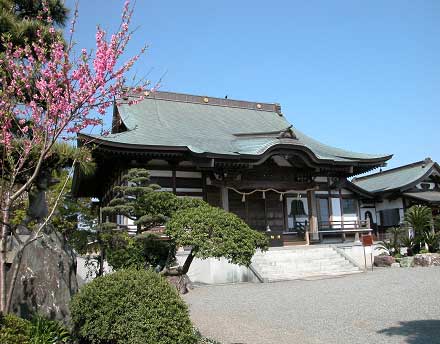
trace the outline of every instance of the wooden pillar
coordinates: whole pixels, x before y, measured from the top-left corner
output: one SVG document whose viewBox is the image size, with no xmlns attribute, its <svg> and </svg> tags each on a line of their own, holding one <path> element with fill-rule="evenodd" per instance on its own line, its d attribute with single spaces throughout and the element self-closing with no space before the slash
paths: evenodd
<svg viewBox="0 0 440 344">
<path fill-rule="evenodd" d="M 318 230 L 317 209 L 316 198 L 315 191 L 311 190 L 310 189 L 307 193 L 308 206 L 309 214 L 309 226 L 312 240 L 319 240 Z"/>
<path fill-rule="evenodd" d="M 342 192 L 340 187 L 338 191 L 339 195 L 340 206 L 341 220 L 341 229 L 343 232 L 344 228 L 344 218 L 343 203 Z M 346 236 L 344 232 L 342 234 L 342 238 L 345 243 L 346 240 Z"/>
<path fill-rule="evenodd" d="M 331 222 L 333 218 L 332 200 L 332 195 L 331 188 L 330 179 L 327 175 L 328 196 L 328 204 L 329 214 L 329 218 L 328 220 L 330 225 L 329 226 L 330 230 L 332 228 L 332 224 Z"/>
<path fill-rule="evenodd" d="M 226 186 L 222 185 L 220 188 L 220 192 L 221 204 L 222 208 L 226 211 L 229 211 L 229 206 L 228 193 L 228 189 Z"/>
<path fill-rule="evenodd" d="M 207 184 L 206 182 L 207 176 L 205 172 L 202 172 L 202 184 L 203 200 L 206 202 L 208 202 L 207 193 Z"/>
<path fill-rule="evenodd" d="M 177 189 L 176 184 L 177 186 L 176 179 L 176 171 L 174 167 L 173 166 L 172 175 L 172 191 L 175 195 L 177 193 Z"/>
<path fill-rule="evenodd" d="M 283 210 L 284 226 L 284 230 L 285 232 L 289 232 L 288 216 L 289 216 L 288 211 L 287 199 L 286 195 L 284 195 L 283 200 Z"/>
</svg>

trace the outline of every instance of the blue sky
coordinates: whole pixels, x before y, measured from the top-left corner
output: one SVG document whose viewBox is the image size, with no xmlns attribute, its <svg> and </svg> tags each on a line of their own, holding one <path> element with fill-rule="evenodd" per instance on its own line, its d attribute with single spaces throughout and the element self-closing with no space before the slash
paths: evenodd
<svg viewBox="0 0 440 344">
<path fill-rule="evenodd" d="M 132 26 L 137 28 L 127 54 L 135 54 L 144 43 L 149 46 L 148 52 L 135 68 L 136 76 L 147 76 L 153 83 L 163 77 L 162 90 L 247 100 L 280 103 L 284 114 L 293 125 L 307 134 L 325 143 L 350 150 L 368 153 L 393 153 L 394 157 L 389 164 L 389 168 L 416 161 L 429 156 L 440 163 L 440 1 L 379 0 L 359 1 L 354 0 L 268 1 L 230 1 L 172 1 L 168 0 L 154 1 L 137 0 Z M 93 48 L 96 23 L 111 31 L 118 25 L 123 1 L 115 0 L 79 0 L 80 15 L 76 37 L 79 47 Z M 73 8 L 74 1 L 66 0 L 66 6 Z"/>
</svg>

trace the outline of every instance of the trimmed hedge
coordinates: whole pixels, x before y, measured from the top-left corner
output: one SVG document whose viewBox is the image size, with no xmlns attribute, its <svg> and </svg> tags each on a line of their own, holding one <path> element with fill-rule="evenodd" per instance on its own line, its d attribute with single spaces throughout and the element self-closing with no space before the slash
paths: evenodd
<svg viewBox="0 0 440 344">
<path fill-rule="evenodd" d="M 82 342 L 97 344 L 192 344 L 197 342 L 189 317 L 186 305 L 179 296 L 176 290 L 160 275 L 151 271 L 127 269 L 97 278 L 83 287 L 73 298 L 70 305 L 75 332 Z"/>
</svg>

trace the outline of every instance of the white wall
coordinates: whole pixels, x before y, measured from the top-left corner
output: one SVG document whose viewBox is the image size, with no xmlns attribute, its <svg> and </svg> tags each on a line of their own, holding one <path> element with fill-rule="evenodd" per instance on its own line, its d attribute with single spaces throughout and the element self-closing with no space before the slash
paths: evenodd
<svg viewBox="0 0 440 344">
<path fill-rule="evenodd" d="M 77 256 L 77 275 L 80 283 L 85 283 L 90 281 L 93 279 L 89 277 L 91 276 L 87 276 L 88 272 L 88 269 L 86 265 L 86 256 Z M 106 274 L 112 272 L 112 268 L 110 267 L 106 261 L 104 263 L 104 274 Z"/>
<path fill-rule="evenodd" d="M 193 283 L 212 284 L 236 283 L 243 282 L 258 282 L 255 276 L 250 269 L 243 266 L 228 263 L 225 258 L 217 259 L 213 258 L 203 259 L 194 258 L 187 275 Z M 180 265 L 183 265 L 188 254 L 187 252 L 178 252 L 176 256 L 177 260 Z"/>
<path fill-rule="evenodd" d="M 338 249 L 341 249 L 348 256 L 357 263 L 360 268 L 365 268 L 365 259 L 366 261 L 366 269 L 371 268 L 372 262 L 371 253 L 373 256 L 373 260 L 374 262 L 374 257 L 379 255 L 384 251 L 376 248 L 379 247 L 376 245 L 365 247 L 365 257 L 364 254 L 364 247 L 361 245 L 351 245 L 349 246 L 338 246 Z"/>
</svg>

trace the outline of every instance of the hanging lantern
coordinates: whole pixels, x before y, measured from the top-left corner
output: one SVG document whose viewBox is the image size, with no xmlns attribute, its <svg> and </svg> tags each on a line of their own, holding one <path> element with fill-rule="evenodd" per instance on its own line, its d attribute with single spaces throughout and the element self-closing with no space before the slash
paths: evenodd
<svg viewBox="0 0 440 344">
<path fill-rule="evenodd" d="M 280 201 L 283 201 L 283 193 L 280 193 L 280 199 L 279 197 Z"/>
<path fill-rule="evenodd" d="M 247 194 L 243 193 L 242 198 L 242 202 L 245 202 L 246 200 L 246 195 Z"/>
<path fill-rule="evenodd" d="M 266 199 L 265 192 L 266 191 L 262 191 L 262 198 L 265 199 Z"/>
</svg>

